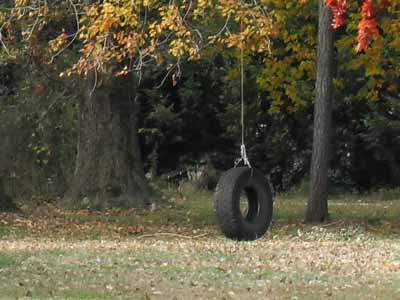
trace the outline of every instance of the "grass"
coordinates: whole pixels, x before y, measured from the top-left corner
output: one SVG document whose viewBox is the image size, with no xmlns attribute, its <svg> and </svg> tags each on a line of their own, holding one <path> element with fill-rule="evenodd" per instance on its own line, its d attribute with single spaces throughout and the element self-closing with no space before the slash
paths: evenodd
<svg viewBox="0 0 400 300">
<path fill-rule="evenodd" d="M 196 240 L 165 240 L 153 238 L 144 240 L 126 239 L 119 241 L 93 241 L 60 243 L 47 241 L 36 241 L 35 250 L 27 247 L 14 253 L 14 259 L 17 263 L 4 269 L 0 274 L 0 299 L 13 299 L 21 297 L 32 299 L 208 299 L 246 299 L 269 295 L 271 299 L 314 299 L 328 296 L 332 299 L 374 299 L 385 296 L 377 299 L 395 299 L 399 296 L 395 273 L 390 271 L 386 260 L 394 258 L 386 252 L 396 249 L 389 242 L 373 241 L 369 244 L 332 241 L 320 244 L 289 240 L 283 241 L 279 240 L 263 239 L 253 243 L 238 243 L 213 237 Z M 56 251 L 48 251 L 47 247 L 57 247 Z M 353 254 L 357 250 L 357 259 Z"/>
<path fill-rule="evenodd" d="M 0 299 L 246 299 L 260 298 L 272 299 L 400 299 L 400 251 L 399 232 L 400 199 L 397 191 L 384 191 L 371 195 L 346 195 L 334 196 L 330 201 L 330 221 L 320 226 L 302 224 L 306 199 L 300 195 L 278 195 L 274 207 L 274 223 L 272 229 L 260 240 L 249 243 L 240 243 L 224 239 L 218 230 L 213 210 L 211 193 L 186 185 L 177 190 L 165 189 L 155 211 L 133 210 L 111 210 L 100 214 L 87 211 L 65 211 L 50 203 L 38 207 L 30 206 L 22 207 L 22 214 L 0 214 Z"/>
<path fill-rule="evenodd" d="M 11 267 L 12 266 L 15 264 L 15 260 L 12 257 L 0 254 L 0 270 Z"/>
</svg>

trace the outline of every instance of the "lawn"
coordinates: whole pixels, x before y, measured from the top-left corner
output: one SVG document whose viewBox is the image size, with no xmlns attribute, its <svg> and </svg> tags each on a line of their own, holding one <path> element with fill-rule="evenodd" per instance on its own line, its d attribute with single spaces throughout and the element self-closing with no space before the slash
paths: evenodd
<svg viewBox="0 0 400 300">
<path fill-rule="evenodd" d="M 180 191 L 167 190 L 155 211 L 151 212 L 140 210 L 114 210 L 101 213 L 84 210 L 76 211 L 66 211 L 56 207 L 51 200 L 22 206 L 20 214 L 0 214 L 0 299 L 255 299 L 365 299 L 400 299 L 400 253 L 399 232 L 400 198 L 397 192 L 382 194 L 341 196 L 333 197 L 330 203 L 331 220 L 321 226 L 302 225 L 305 197 L 293 195 L 279 195 L 275 203 L 275 215 L 273 227 L 263 238 L 254 242 L 236 242 L 225 239 L 218 231 L 213 213 L 212 194 L 187 187 Z"/>
</svg>

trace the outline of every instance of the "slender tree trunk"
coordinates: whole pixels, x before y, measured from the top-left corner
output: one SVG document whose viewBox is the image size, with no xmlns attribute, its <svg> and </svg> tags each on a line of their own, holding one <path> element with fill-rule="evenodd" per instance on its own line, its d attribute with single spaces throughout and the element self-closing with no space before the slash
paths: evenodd
<svg viewBox="0 0 400 300">
<path fill-rule="evenodd" d="M 334 69 L 334 31 L 331 25 L 332 19 L 331 10 L 325 5 L 324 0 L 319 0 L 319 20 L 318 43 L 316 94 L 314 112 L 314 123 L 313 146 L 311 166 L 311 184 L 305 220 L 308 222 L 322 222 L 326 220 L 328 216 L 328 176 L 329 162 L 330 134 L 332 119 L 332 103 L 334 91 L 333 85 Z"/>
<path fill-rule="evenodd" d="M 80 103 L 78 150 L 74 175 L 72 182 L 64 197 L 64 205 L 75 207 L 89 207 L 99 209 L 110 207 L 131 207 L 141 204 L 150 205 L 150 193 L 143 172 L 137 135 L 137 117 L 138 109 L 135 95 L 134 80 L 130 77 L 123 78 L 103 75 L 97 79 L 93 74 L 88 80 L 87 89 Z M 97 87 L 93 90 L 95 83 Z"/>
</svg>

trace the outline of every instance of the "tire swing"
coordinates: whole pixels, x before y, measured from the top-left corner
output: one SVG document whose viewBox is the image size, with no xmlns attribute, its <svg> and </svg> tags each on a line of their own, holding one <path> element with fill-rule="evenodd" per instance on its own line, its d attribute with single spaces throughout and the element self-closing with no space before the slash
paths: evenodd
<svg viewBox="0 0 400 300">
<path fill-rule="evenodd" d="M 271 186 L 269 182 L 264 176 L 262 172 L 252 167 L 247 157 L 244 139 L 244 75 L 243 52 L 243 47 L 241 47 L 241 119 L 242 133 L 241 156 L 235 163 L 235 167 L 227 171 L 222 175 L 216 187 L 214 203 L 217 217 L 219 225 L 223 233 L 228 238 L 243 241 L 248 241 L 257 239 L 264 235 L 270 226 L 272 221 L 273 209 L 273 194 Z M 244 165 L 239 167 L 240 163 Z"/>
<path fill-rule="evenodd" d="M 217 186 L 215 194 L 215 207 L 219 225 L 224 235 L 228 238 L 236 240 L 254 240 L 263 236 L 271 224 L 273 211 L 273 198 L 271 189 L 269 184 L 262 173 L 256 169 L 246 166 L 242 167 L 235 167 L 225 172 L 220 179 Z M 241 209 L 242 200 L 245 200 L 246 210 Z"/>
</svg>

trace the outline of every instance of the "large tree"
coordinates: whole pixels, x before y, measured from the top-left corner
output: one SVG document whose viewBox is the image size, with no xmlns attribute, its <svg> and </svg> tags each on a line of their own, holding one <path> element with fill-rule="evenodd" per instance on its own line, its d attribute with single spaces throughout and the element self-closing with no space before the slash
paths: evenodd
<svg viewBox="0 0 400 300">
<path fill-rule="evenodd" d="M 172 74 L 174 81 L 178 80 L 180 73 L 180 60 L 185 59 L 198 59 L 201 48 L 208 44 L 224 43 L 231 47 L 248 45 L 258 52 L 267 50 L 269 43 L 268 36 L 271 31 L 270 17 L 261 9 L 245 3 L 238 5 L 235 1 L 223 0 L 218 7 L 215 3 L 182 1 L 176 3 L 168 1 L 152 1 L 108 0 L 102 1 L 79 0 L 75 1 L 55 2 L 19 1 L 4 11 L 11 11 L 8 19 L 0 12 L 0 22 L 6 34 L 0 36 L 4 51 L 10 56 L 21 54 L 21 48 L 13 48 L 8 45 L 25 42 L 32 49 L 42 47 L 50 35 L 50 62 L 64 53 L 65 49 L 75 46 L 80 50 L 77 62 L 62 72 L 60 76 L 75 74 L 83 78 L 84 89 L 79 105 L 79 138 L 75 171 L 71 184 L 63 199 L 65 204 L 100 208 L 115 206 L 132 206 L 140 202 L 149 203 L 150 194 L 144 177 L 137 138 L 137 117 L 136 86 L 143 68 L 150 64 L 167 65 L 167 76 Z M 229 29 L 231 19 L 237 30 L 238 22 L 233 19 L 234 14 L 242 22 L 247 24 L 248 31 L 244 34 L 230 34 Z M 215 32 L 209 28 L 201 32 L 198 25 L 206 23 L 205 19 L 214 20 L 219 18 L 220 22 L 213 21 Z M 63 28 L 61 34 L 54 36 L 54 30 Z M 130 73 L 137 73 L 136 81 L 131 78 Z M 17 40 L 11 36 L 18 36 Z"/>
<path fill-rule="evenodd" d="M 94 208 L 99 208 L 121 206 L 135 206 L 142 203 L 149 204 L 151 200 L 149 188 L 144 178 L 137 135 L 137 127 L 138 109 L 135 80 L 132 76 L 120 77 L 115 77 L 111 74 L 97 75 L 97 83 L 93 73 L 88 77 L 83 94 L 80 98 L 79 112 L 79 132 L 76 163 L 73 179 L 64 197 L 64 203 L 74 206 L 88 206 Z"/>
<path fill-rule="evenodd" d="M 140 153 L 137 134 L 138 105 L 136 96 L 137 86 L 137 79 L 128 74 L 116 77 L 113 71 L 118 67 L 118 63 L 108 63 L 108 68 L 85 70 L 84 85 L 79 105 L 79 132 L 76 162 L 73 178 L 63 199 L 64 204 L 71 206 L 85 206 L 100 209 L 111 207 L 132 207 L 141 204 L 147 205 L 151 203 L 151 195 L 149 187 L 145 179 Z M 88 8 L 96 2 L 92 0 L 85 0 L 84 3 Z M 112 43 L 112 37 L 106 37 L 105 42 Z M 88 22 L 87 26 L 93 25 Z"/>
<path fill-rule="evenodd" d="M 79 100 L 79 120 L 77 153 L 74 174 L 67 190 L 63 198 L 63 204 L 72 207 L 82 206 L 100 209 L 118 206 L 135 206 L 139 204 L 149 204 L 151 200 L 150 190 L 145 180 L 141 161 L 136 128 L 138 107 L 136 99 L 137 79 L 129 74 L 122 76 L 115 76 L 115 71 L 120 63 L 108 63 L 100 68 L 82 68 L 75 78 L 81 81 L 81 90 Z M 82 28 L 87 22 L 78 20 L 78 14 L 85 12 L 94 1 L 86 0 L 80 3 L 66 2 L 47 7 L 44 3 L 32 2 L 32 6 L 25 6 L 25 2 L 13 8 L 11 15 L 17 17 L 4 24 L 4 35 L 0 36 L 4 45 L 3 49 L 11 59 L 28 55 L 39 56 L 40 62 L 53 61 L 57 57 L 63 55 L 71 60 L 71 51 L 65 51 L 76 39 Z M 24 36 L 24 31 L 20 32 L 18 28 L 31 29 L 28 37 Z M 50 38 L 51 52 L 46 53 L 43 49 L 48 43 Z M 30 46 L 25 53 L 20 46 L 25 43 Z M 64 28 L 60 36 L 57 30 L 60 26 Z M 46 10 L 52 10 L 55 16 L 51 14 L 46 15 Z M 13 39 L 10 33 L 15 33 L 19 39 Z M 10 199 L 1 190 L 3 199 Z M 67 17 L 59 19 L 59 15 Z"/>
</svg>

